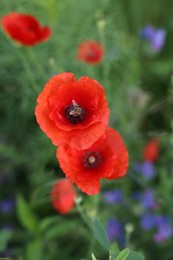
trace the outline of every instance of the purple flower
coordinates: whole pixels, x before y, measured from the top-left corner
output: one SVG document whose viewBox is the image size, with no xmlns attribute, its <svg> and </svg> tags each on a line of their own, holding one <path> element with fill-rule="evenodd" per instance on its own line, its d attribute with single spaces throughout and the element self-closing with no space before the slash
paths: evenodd
<svg viewBox="0 0 173 260">
<path fill-rule="evenodd" d="M 159 29 L 155 32 L 155 36 L 152 38 L 151 43 L 151 47 L 154 49 L 159 51 L 162 47 L 163 48 L 165 42 L 166 32 L 164 29 Z"/>
<path fill-rule="evenodd" d="M 138 200 L 143 208 L 146 209 L 153 209 L 157 207 L 157 203 L 156 202 L 154 193 L 152 189 L 148 189 L 144 192 L 137 192 L 133 193 L 133 199 Z"/>
<path fill-rule="evenodd" d="M 161 242 L 165 240 L 170 238 L 173 234 L 173 226 L 171 225 L 169 217 L 165 216 L 156 216 L 155 220 L 155 224 L 158 230 L 157 231 L 154 235 L 154 240 L 157 242 Z"/>
<path fill-rule="evenodd" d="M 125 244 L 125 237 L 124 230 L 122 225 L 118 220 L 114 219 L 110 219 L 107 224 L 106 231 L 107 231 L 108 239 L 112 242 L 114 240 L 120 241 L 118 242 L 123 245 Z"/>
<path fill-rule="evenodd" d="M 150 25 L 146 26 L 139 32 L 140 37 L 149 41 L 151 45 L 151 48 L 156 51 L 160 51 L 163 47 L 165 42 L 166 34 L 166 30 L 162 28 L 157 29 Z"/>
<path fill-rule="evenodd" d="M 163 241 L 168 239 L 172 236 L 173 232 L 173 227 L 169 224 L 164 224 L 158 231 L 158 232 L 154 234 L 154 237 L 153 237 L 156 242 L 163 242 Z"/>
<path fill-rule="evenodd" d="M 105 201 L 106 202 L 109 204 L 113 204 L 120 203 L 122 200 L 122 191 L 118 189 L 110 191 L 108 191 L 104 192 L 103 194 L 103 198 Z"/>
<path fill-rule="evenodd" d="M 170 222 L 170 220 L 168 216 L 164 215 L 156 215 L 155 218 L 155 223 L 158 228 L 163 224 L 169 224 Z"/>
<path fill-rule="evenodd" d="M 143 208 L 153 209 L 157 207 L 157 203 L 156 203 L 154 194 L 153 190 L 149 189 L 147 190 L 143 193 L 141 195 L 140 201 Z"/>
<path fill-rule="evenodd" d="M 155 30 L 153 26 L 149 25 L 147 26 L 146 26 L 141 30 L 140 30 L 139 34 L 141 38 L 145 39 L 150 40 L 154 37 L 155 33 Z"/>
<path fill-rule="evenodd" d="M 145 213 L 141 216 L 140 221 L 140 225 L 142 229 L 146 231 L 152 229 L 154 226 L 155 228 L 155 216 L 156 218 L 155 214 L 151 213 Z"/>
<path fill-rule="evenodd" d="M 152 214 L 154 213 L 147 213 L 143 214 L 140 219 L 140 225 L 143 230 L 148 231 L 146 230 L 151 230 L 153 227 L 156 231 L 156 232 L 153 237 L 153 239 L 157 242 L 162 242 L 165 240 L 170 238 L 173 234 L 173 227 L 170 222 L 170 220 L 168 216 L 158 215 Z"/>
<path fill-rule="evenodd" d="M 14 208 L 14 203 L 15 205 L 14 199 L 10 198 L 0 201 L 0 209 L 1 213 L 8 214 L 12 212 Z"/>
<path fill-rule="evenodd" d="M 143 163 L 135 162 L 133 165 L 134 172 L 135 171 L 139 173 L 147 180 L 151 180 L 155 177 L 156 173 L 156 171 L 153 163 L 149 161 L 145 160 L 147 161 L 141 162 Z"/>
</svg>

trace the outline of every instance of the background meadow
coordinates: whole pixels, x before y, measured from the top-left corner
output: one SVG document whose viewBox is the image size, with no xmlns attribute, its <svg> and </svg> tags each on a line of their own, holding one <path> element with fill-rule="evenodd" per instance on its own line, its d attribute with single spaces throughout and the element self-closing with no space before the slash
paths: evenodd
<svg viewBox="0 0 173 260">
<path fill-rule="evenodd" d="M 173 204 L 172 200 L 173 184 L 173 122 L 172 118 L 173 96 L 172 74 L 173 70 L 173 2 L 169 0 L 146 1 L 142 0 L 99 0 L 92 1 L 80 0 L 29 0 L 1 0 L 0 17 L 13 11 L 30 14 L 36 17 L 42 25 L 48 25 L 52 31 L 52 35 L 49 40 L 32 47 L 18 46 L 0 30 L 0 117 L 1 121 L 0 130 L 0 257 L 9 257 L 20 260 L 69 259 L 79 260 L 94 259 L 93 253 L 97 259 L 111 259 L 107 251 L 98 243 L 93 232 L 91 222 L 96 218 L 100 220 L 106 230 L 113 253 L 128 247 L 132 250 L 139 252 L 141 256 L 122 258 L 141 260 L 142 255 L 148 260 L 173 260 Z M 92 196 L 87 196 L 76 187 L 77 195 L 76 204 L 70 214 L 62 215 L 53 209 L 50 198 L 50 190 L 57 179 L 65 177 L 55 156 L 56 148 L 41 130 L 36 122 L 34 113 L 37 97 L 50 77 L 63 71 L 72 72 L 78 78 L 84 75 L 95 79 L 104 86 L 111 113 L 109 125 L 117 130 L 123 138 L 129 153 L 129 168 L 127 174 L 124 178 L 110 181 L 102 180 L 100 194 Z M 78 60 L 77 55 L 78 46 L 83 42 L 90 39 L 100 42 L 104 48 L 103 60 L 95 66 Z M 165 30 L 165 41 L 160 48 L 153 47 L 150 41 L 142 35 L 141 30 L 148 25 Z M 154 161 L 148 161 L 144 155 L 145 146 L 154 138 L 158 143 L 157 151 L 159 154 Z"/>
</svg>

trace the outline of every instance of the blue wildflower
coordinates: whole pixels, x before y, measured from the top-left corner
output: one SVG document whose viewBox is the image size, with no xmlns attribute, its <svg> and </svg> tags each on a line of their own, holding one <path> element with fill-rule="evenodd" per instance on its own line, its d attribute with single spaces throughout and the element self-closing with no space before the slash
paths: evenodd
<svg viewBox="0 0 173 260">
<path fill-rule="evenodd" d="M 158 50 L 158 51 L 163 48 L 165 42 L 166 32 L 164 29 L 159 29 L 155 31 L 155 34 L 151 41 L 151 46 L 154 50 Z"/>
<path fill-rule="evenodd" d="M 173 232 L 173 227 L 169 224 L 165 224 L 163 225 L 159 228 L 158 232 L 154 234 L 154 240 L 157 242 L 162 242 L 168 239 L 172 236 Z"/>
<path fill-rule="evenodd" d="M 155 220 L 156 228 L 157 226 L 157 231 L 154 235 L 154 240 L 157 242 L 161 242 L 165 240 L 170 238 L 173 234 L 173 227 L 168 216 L 164 216 L 160 215 L 162 216 L 156 216 Z"/>
<path fill-rule="evenodd" d="M 156 215 L 155 218 L 155 223 L 158 228 L 163 224 L 166 224 L 164 223 L 169 224 L 170 222 L 170 218 L 166 215 Z"/>
<path fill-rule="evenodd" d="M 108 238 L 110 241 L 111 242 L 115 240 L 116 240 L 122 245 L 126 244 L 125 243 L 125 235 L 124 231 L 123 226 L 117 219 L 110 219 L 107 224 L 106 230 L 107 232 Z"/>
<path fill-rule="evenodd" d="M 103 198 L 105 201 L 106 202 L 109 204 L 113 204 L 120 203 L 122 200 L 123 194 L 122 196 L 122 191 L 118 189 L 110 191 L 105 191 L 103 194 Z"/>
<path fill-rule="evenodd" d="M 155 33 L 155 30 L 153 26 L 149 25 L 147 26 L 146 26 L 141 30 L 140 30 L 139 34 L 141 38 L 148 40 L 150 40 L 154 37 Z"/>
<path fill-rule="evenodd" d="M 140 198 L 140 202 L 143 208 L 153 209 L 157 207 L 157 202 L 156 204 L 155 196 L 153 190 L 149 189 L 147 190 L 143 193 L 142 193 Z"/>
<path fill-rule="evenodd" d="M 8 214 L 12 212 L 14 208 L 14 203 L 15 205 L 14 199 L 10 198 L 0 201 L 0 209 L 1 213 Z"/>
<path fill-rule="evenodd" d="M 160 51 L 163 47 L 165 42 L 166 34 L 166 30 L 162 28 L 157 29 L 150 25 L 146 26 L 139 32 L 140 37 L 149 41 L 151 45 L 151 48 L 156 51 Z"/>
<path fill-rule="evenodd" d="M 149 161 L 145 160 L 147 161 L 140 162 L 142 163 L 136 162 L 134 163 L 133 166 L 134 171 L 138 172 L 140 174 L 147 180 L 151 180 L 155 177 L 156 173 L 156 171 L 153 163 Z"/>
<path fill-rule="evenodd" d="M 153 237 L 153 239 L 157 242 L 162 242 L 170 238 L 173 234 L 173 227 L 168 216 L 160 215 L 156 215 L 152 213 L 148 212 L 142 215 L 140 219 L 140 225 L 142 229 L 146 231 L 150 230 L 154 228 L 156 231 L 156 232 Z"/>
<path fill-rule="evenodd" d="M 147 189 L 146 191 L 142 192 L 134 192 L 132 196 L 134 198 L 132 199 L 138 200 L 142 207 L 142 208 L 147 209 L 153 209 L 157 207 L 157 203 L 155 199 L 155 195 L 153 190 L 151 189 Z"/>
<path fill-rule="evenodd" d="M 142 229 L 146 231 L 152 229 L 154 226 L 155 228 L 155 216 L 156 218 L 155 214 L 147 212 L 147 213 L 142 214 L 142 216 L 140 218 L 140 225 Z"/>
</svg>

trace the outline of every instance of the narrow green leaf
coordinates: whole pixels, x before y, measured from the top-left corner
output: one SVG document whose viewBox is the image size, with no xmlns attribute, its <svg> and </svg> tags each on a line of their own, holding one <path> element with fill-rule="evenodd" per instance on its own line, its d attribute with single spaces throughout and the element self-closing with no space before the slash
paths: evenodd
<svg viewBox="0 0 173 260">
<path fill-rule="evenodd" d="M 33 233 L 35 233 L 38 226 L 38 224 L 37 219 L 32 210 L 29 206 L 24 198 L 21 194 L 18 194 L 17 197 L 17 203 L 16 207 L 17 211 L 17 215 L 19 219 L 21 224 L 26 228 Z"/>
<path fill-rule="evenodd" d="M 0 233 L 0 252 L 6 250 L 8 242 L 11 238 L 12 236 L 12 234 L 10 230 L 2 230 Z"/>
<path fill-rule="evenodd" d="M 92 260 L 97 260 L 94 254 L 92 252 Z"/>
<path fill-rule="evenodd" d="M 144 260 L 144 256 L 140 253 L 130 250 L 130 252 L 126 260 Z"/>
<path fill-rule="evenodd" d="M 99 220 L 95 219 L 93 221 L 93 231 L 96 238 L 101 245 L 108 251 L 109 251 L 110 247 L 108 238 L 105 230 L 102 224 Z"/>
<path fill-rule="evenodd" d="M 117 260 L 126 260 L 130 252 L 130 249 L 128 248 L 126 248 L 120 252 L 116 259 Z"/>
</svg>

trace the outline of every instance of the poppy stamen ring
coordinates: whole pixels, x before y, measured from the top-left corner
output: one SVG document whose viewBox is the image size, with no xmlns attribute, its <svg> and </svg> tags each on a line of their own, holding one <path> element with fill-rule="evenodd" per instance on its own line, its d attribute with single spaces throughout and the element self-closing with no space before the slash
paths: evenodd
<svg viewBox="0 0 173 260">
<path fill-rule="evenodd" d="M 84 155 L 83 160 L 85 168 L 96 168 L 100 165 L 102 160 L 100 154 L 97 152 L 92 151 L 88 152 Z"/>
</svg>

